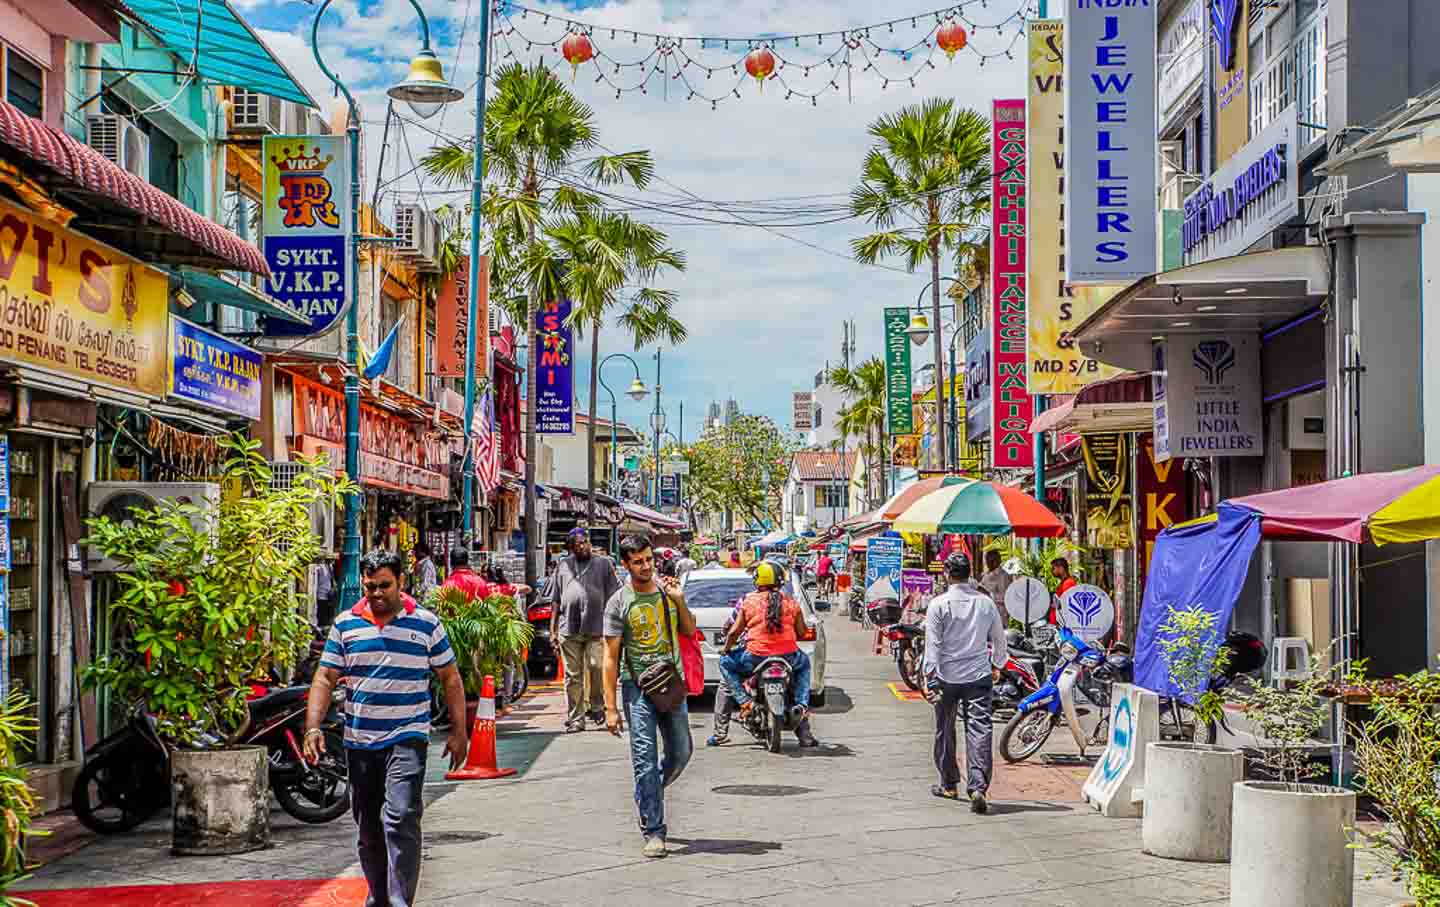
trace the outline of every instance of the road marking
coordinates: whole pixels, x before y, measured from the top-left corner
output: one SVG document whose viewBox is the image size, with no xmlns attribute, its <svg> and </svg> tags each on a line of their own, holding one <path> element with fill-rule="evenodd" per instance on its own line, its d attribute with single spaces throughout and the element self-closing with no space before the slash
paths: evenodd
<svg viewBox="0 0 1440 907">
<path fill-rule="evenodd" d="M 897 700 L 904 702 L 926 701 L 923 693 L 906 688 L 902 689 L 898 684 L 892 682 L 887 685 L 890 690 Z"/>
</svg>

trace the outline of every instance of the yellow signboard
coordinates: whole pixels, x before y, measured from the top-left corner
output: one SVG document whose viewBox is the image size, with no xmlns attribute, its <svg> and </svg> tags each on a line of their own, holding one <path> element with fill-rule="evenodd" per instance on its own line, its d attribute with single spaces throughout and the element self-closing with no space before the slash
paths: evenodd
<svg viewBox="0 0 1440 907">
<path fill-rule="evenodd" d="M 1119 370 L 1083 356 L 1069 333 L 1115 293 L 1117 288 L 1096 287 L 1070 288 L 1064 281 L 1065 266 L 1063 242 L 1064 231 L 1063 84 L 1063 20 L 1032 20 L 1029 24 L 1029 72 L 1027 110 L 1027 144 L 1030 164 L 1027 176 L 1028 234 L 1027 264 L 1028 308 L 1028 388 L 1031 394 L 1069 394 L 1092 382 L 1115 375 Z"/>
<path fill-rule="evenodd" d="M 163 273 L 109 247 L 43 219 L 27 210 L 0 200 L 0 360 L 16 361 L 99 385 L 157 398 L 165 395 L 168 370 L 168 279 Z"/>
</svg>

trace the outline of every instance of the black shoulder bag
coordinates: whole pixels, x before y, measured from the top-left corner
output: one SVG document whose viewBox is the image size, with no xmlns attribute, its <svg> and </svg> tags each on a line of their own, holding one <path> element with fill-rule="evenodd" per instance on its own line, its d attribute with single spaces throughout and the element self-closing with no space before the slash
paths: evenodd
<svg viewBox="0 0 1440 907">
<path fill-rule="evenodd" d="M 626 661 L 631 675 L 640 691 L 649 699 L 653 707 L 659 712 L 668 713 L 680 707 L 687 700 L 688 692 L 684 677 L 674 661 L 665 658 L 637 675 L 628 648 L 624 648 Z M 678 642 L 675 638 L 670 618 L 670 601 L 662 588 L 661 590 L 662 617 L 666 634 L 671 637 L 673 650 L 677 659 L 679 654 Z M 628 612 L 625 620 L 628 626 Z"/>
</svg>

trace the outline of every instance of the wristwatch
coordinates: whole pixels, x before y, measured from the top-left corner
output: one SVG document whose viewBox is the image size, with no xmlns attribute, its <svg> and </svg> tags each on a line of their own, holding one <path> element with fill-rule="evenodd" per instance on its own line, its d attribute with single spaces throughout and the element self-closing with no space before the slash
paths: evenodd
<svg viewBox="0 0 1440 907">
<path fill-rule="evenodd" d="M 308 739 L 312 735 L 318 735 L 323 736 L 323 731 L 318 728 L 312 728 L 306 730 L 304 734 L 304 738 Z"/>
</svg>

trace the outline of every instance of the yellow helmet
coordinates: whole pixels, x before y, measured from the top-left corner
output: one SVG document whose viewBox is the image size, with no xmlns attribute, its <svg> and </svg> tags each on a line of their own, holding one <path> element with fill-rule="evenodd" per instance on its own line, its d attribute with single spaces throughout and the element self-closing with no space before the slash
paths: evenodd
<svg viewBox="0 0 1440 907">
<path fill-rule="evenodd" d="M 785 571 L 782 566 L 770 560 L 765 560 L 756 566 L 754 577 L 755 585 L 759 588 L 778 587 L 783 584 L 785 577 Z"/>
</svg>

